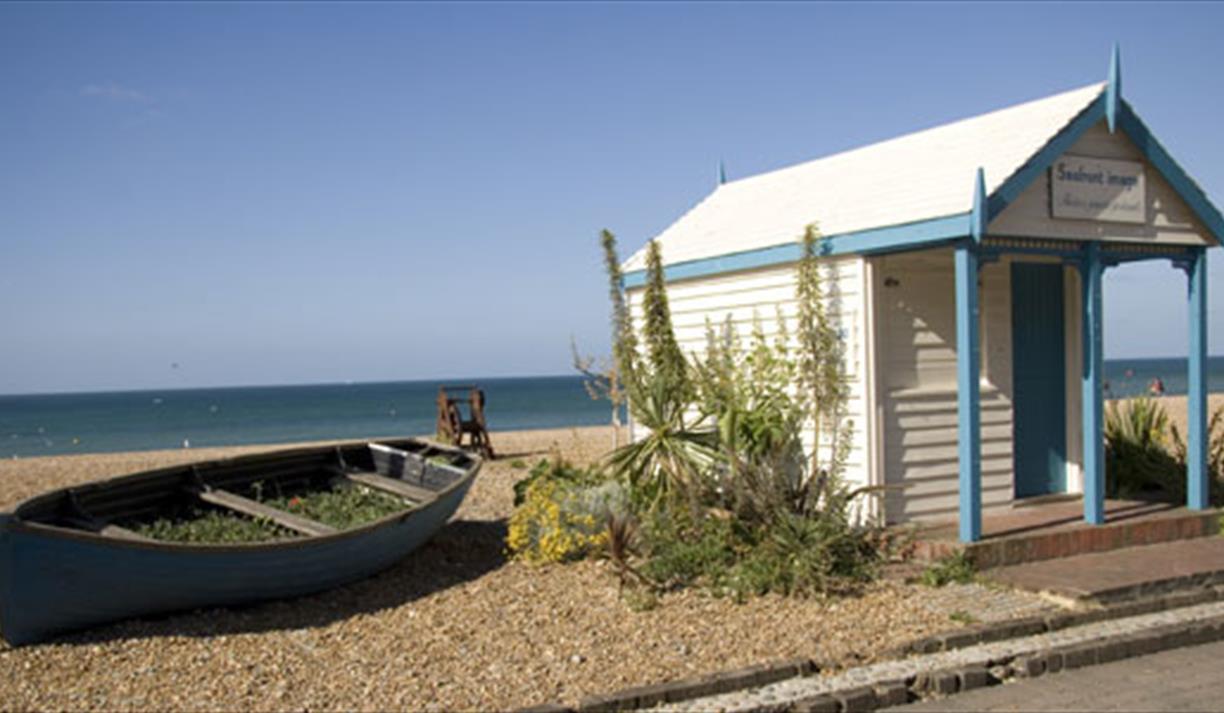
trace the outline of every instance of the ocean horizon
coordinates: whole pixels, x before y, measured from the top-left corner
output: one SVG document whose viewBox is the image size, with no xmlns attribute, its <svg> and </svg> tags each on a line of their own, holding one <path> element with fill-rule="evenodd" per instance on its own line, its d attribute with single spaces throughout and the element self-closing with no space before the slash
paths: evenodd
<svg viewBox="0 0 1224 713">
<path fill-rule="evenodd" d="M 436 396 L 439 385 L 476 384 L 485 389 L 490 430 L 501 431 L 604 425 L 610 422 L 610 404 L 589 398 L 581 375 L 550 376 L 194 388 L 0 395 L 0 457 L 17 458 L 53 455 L 133 451 L 423 435 L 434 433 Z M 1119 398 L 1145 394 L 1152 380 L 1159 377 L 1168 396 L 1186 392 L 1186 358 L 1149 358 L 1105 360 L 1106 397 Z M 1211 392 L 1224 391 L 1224 356 L 1209 358 L 1208 385 Z"/>
</svg>

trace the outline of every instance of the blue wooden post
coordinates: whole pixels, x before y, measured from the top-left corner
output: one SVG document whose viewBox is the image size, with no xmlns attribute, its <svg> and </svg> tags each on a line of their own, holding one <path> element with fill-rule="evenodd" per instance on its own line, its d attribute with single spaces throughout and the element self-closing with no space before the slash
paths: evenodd
<svg viewBox="0 0 1224 713">
<path fill-rule="evenodd" d="M 978 258 L 974 245 L 969 241 L 962 241 L 955 249 L 955 284 L 957 340 L 958 420 L 959 493 L 959 537 L 962 542 L 975 542 L 981 538 L 980 416 L 979 387 L 978 290 Z"/>
<path fill-rule="evenodd" d="M 1099 242 L 1093 241 L 1086 246 L 1086 254 L 1081 269 L 1082 304 L 1083 308 L 1082 331 L 1083 488 L 1084 520 L 1091 524 L 1103 524 L 1105 483 L 1104 460 L 1102 374 L 1103 370 L 1102 307 L 1102 285 L 1104 266 L 1101 259 Z"/>
<path fill-rule="evenodd" d="M 1187 507 L 1194 510 L 1208 509 L 1210 497 L 1207 464 L 1207 406 L 1206 383 L 1207 345 L 1207 260 L 1205 248 L 1196 248 L 1189 272 L 1188 426 L 1187 477 Z"/>
</svg>

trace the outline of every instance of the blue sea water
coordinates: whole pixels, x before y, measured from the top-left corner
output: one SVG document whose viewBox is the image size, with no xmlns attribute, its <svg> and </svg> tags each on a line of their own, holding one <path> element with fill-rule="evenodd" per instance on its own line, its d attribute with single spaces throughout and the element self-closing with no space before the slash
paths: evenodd
<svg viewBox="0 0 1224 713">
<path fill-rule="evenodd" d="M 181 448 L 186 441 L 193 447 L 433 434 L 435 427 L 435 402 L 439 384 L 454 382 L 408 381 L 401 382 L 32 395 L 0 395 L 0 457 L 127 451 Z M 493 431 L 605 424 L 611 419 L 608 404 L 590 399 L 579 376 L 480 379 L 477 383 L 486 391 L 488 424 Z"/>
<path fill-rule="evenodd" d="M 185 441 L 196 447 L 432 434 L 438 381 L 407 381 L 402 382 L 33 395 L 0 395 L 0 457 L 165 449 L 182 447 Z M 478 379 L 488 398 L 487 413 L 492 431 L 608 424 L 608 403 L 591 400 L 578 376 Z M 1186 393 L 1186 359 L 1130 359 L 1105 361 L 1109 397 L 1144 394 L 1153 378 L 1162 378 L 1167 395 Z M 1224 357 L 1211 357 L 1208 367 L 1210 391 L 1224 391 Z"/>
<path fill-rule="evenodd" d="M 1117 359 L 1105 361 L 1104 376 L 1107 396 L 1116 398 L 1147 394 L 1152 380 L 1158 378 L 1163 382 L 1166 395 L 1184 395 L 1187 391 L 1187 376 L 1188 364 L 1186 358 L 1147 358 L 1143 359 Z M 1207 372 L 1207 383 L 1209 392 L 1224 392 L 1224 356 L 1208 357 Z"/>
</svg>

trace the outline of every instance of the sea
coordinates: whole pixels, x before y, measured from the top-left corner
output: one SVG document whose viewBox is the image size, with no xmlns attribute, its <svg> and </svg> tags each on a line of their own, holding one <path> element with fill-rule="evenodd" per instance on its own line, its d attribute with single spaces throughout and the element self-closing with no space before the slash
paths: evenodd
<svg viewBox="0 0 1224 713">
<path fill-rule="evenodd" d="M 337 439 L 427 435 L 435 433 L 437 395 L 440 384 L 478 384 L 486 393 L 486 414 L 491 430 L 521 430 L 608 424 L 611 417 L 610 404 L 590 398 L 580 375 L 462 380 L 180 389 L 28 395 L 0 395 L 0 457 L 9 458 L 81 453 L 116 452 L 254 444 L 270 444 Z"/>
<path fill-rule="evenodd" d="M 452 382 L 424 381 L 156 390 L 24 395 L 0 395 L 0 457 L 15 458 L 67 454 L 152 450 L 252 444 L 271 444 L 336 439 L 354 439 L 431 434 L 435 431 L 436 398 L 439 385 Z M 555 428 L 609 424 L 610 405 L 590 398 L 581 376 L 558 376 L 477 379 L 460 382 L 478 384 L 486 392 L 488 422 L 492 431 Z M 1160 378 L 1167 396 L 1186 393 L 1186 359 L 1180 358 L 1105 360 L 1105 377 L 1108 397 L 1126 397 L 1146 393 L 1153 379 Z M 1208 384 L 1210 391 L 1224 391 L 1224 357 L 1211 357 L 1208 366 Z"/>
</svg>

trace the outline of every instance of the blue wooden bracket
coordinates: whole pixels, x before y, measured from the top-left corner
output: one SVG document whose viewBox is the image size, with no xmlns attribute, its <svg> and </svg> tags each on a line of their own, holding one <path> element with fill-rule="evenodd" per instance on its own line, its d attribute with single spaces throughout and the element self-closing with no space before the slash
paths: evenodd
<svg viewBox="0 0 1224 713">
<path fill-rule="evenodd" d="M 1108 127 L 1111 134 L 1115 131 L 1122 95 L 1122 80 L 1120 64 L 1120 46 L 1115 42 L 1112 52 L 1109 69 L 1108 82 L 1106 90 L 1106 115 Z"/>
<path fill-rule="evenodd" d="M 984 177 L 984 171 L 980 166 L 976 172 L 972 210 L 970 216 L 970 233 L 975 243 L 980 244 L 985 235 L 989 219 L 987 198 Z"/>
<path fill-rule="evenodd" d="M 1169 258 L 1171 267 L 1183 271 L 1187 276 L 1192 277 L 1197 263 L 1197 256 L 1193 254 L 1174 257 Z"/>
</svg>

